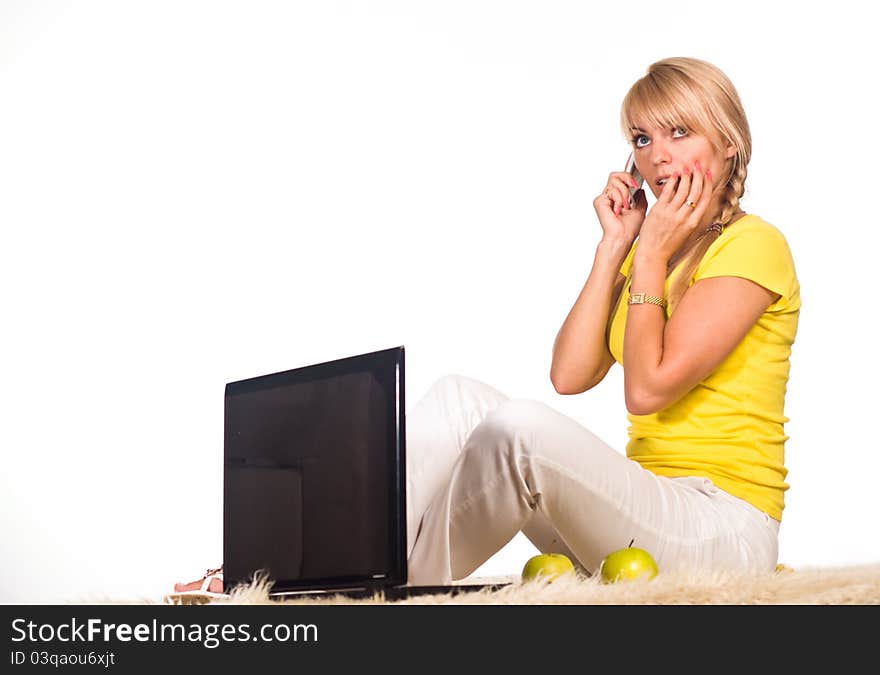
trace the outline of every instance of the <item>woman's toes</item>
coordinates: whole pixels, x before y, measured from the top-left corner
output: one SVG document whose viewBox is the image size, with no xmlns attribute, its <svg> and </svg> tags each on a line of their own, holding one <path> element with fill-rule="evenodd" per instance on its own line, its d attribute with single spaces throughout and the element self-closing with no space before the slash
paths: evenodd
<svg viewBox="0 0 880 675">
<path fill-rule="evenodd" d="M 173 591 L 177 593 L 191 591 L 200 591 L 205 578 L 188 583 L 175 583 Z M 223 584 L 222 579 L 212 578 L 207 588 L 208 592 L 217 593 L 223 593 Z"/>
</svg>

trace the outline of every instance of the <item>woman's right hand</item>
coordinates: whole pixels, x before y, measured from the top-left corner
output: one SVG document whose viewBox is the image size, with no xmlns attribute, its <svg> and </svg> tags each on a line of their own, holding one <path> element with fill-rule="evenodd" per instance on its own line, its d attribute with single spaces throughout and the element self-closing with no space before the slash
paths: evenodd
<svg viewBox="0 0 880 675">
<path fill-rule="evenodd" d="M 639 189 L 634 195 L 631 209 L 629 205 L 629 187 L 637 185 L 629 172 L 614 172 L 609 175 L 608 183 L 602 193 L 594 199 L 593 204 L 603 230 L 603 239 L 623 241 L 631 245 L 638 235 L 647 211 L 647 200 L 643 189 Z"/>
</svg>

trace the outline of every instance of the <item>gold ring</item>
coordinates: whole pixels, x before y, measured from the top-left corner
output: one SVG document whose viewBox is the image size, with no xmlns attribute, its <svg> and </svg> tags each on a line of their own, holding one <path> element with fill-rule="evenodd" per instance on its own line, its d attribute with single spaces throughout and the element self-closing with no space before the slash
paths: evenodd
<svg viewBox="0 0 880 675">
<path fill-rule="evenodd" d="M 696 205 L 696 203 L 692 201 L 688 200 L 686 203 L 686 205 L 690 207 L 691 209 L 695 209 Z"/>
</svg>

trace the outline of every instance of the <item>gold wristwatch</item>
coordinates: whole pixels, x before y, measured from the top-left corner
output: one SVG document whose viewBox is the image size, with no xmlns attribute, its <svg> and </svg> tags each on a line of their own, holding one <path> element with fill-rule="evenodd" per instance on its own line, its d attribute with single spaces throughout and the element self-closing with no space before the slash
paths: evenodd
<svg viewBox="0 0 880 675">
<path fill-rule="evenodd" d="M 653 304 L 665 309 L 668 305 L 666 298 L 648 295 L 642 292 L 636 292 L 634 293 L 630 293 L 628 303 L 629 305 L 640 304 Z"/>
</svg>

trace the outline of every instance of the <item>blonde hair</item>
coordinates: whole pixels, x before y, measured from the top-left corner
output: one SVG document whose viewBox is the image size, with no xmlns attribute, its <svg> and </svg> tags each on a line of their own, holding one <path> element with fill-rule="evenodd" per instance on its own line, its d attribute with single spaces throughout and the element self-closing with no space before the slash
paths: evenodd
<svg viewBox="0 0 880 675">
<path fill-rule="evenodd" d="M 722 71 L 708 62 L 693 58 L 675 57 L 657 61 L 648 67 L 646 75 L 634 83 L 626 95 L 621 106 L 620 122 L 625 136 L 630 140 L 635 118 L 641 119 L 652 125 L 667 129 L 683 128 L 706 137 L 712 144 L 716 152 L 723 153 L 729 144 L 735 147 L 735 154 L 729 161 L 729 170 L 720 182 L 723 190 L 720 209 L 712 220 L 721 226 L 708 230 L 679 264 L 683 265 L 682 272 L 671 287 L 668 300 L 671 313 L 691 283 L 694 272 L 711 244 L 716 240 L 739 208 L 739 201 L 744 193 L 747 168 L 751 155 L 751 134 L 743 106 L 734 85 Z"/>
</svg>

